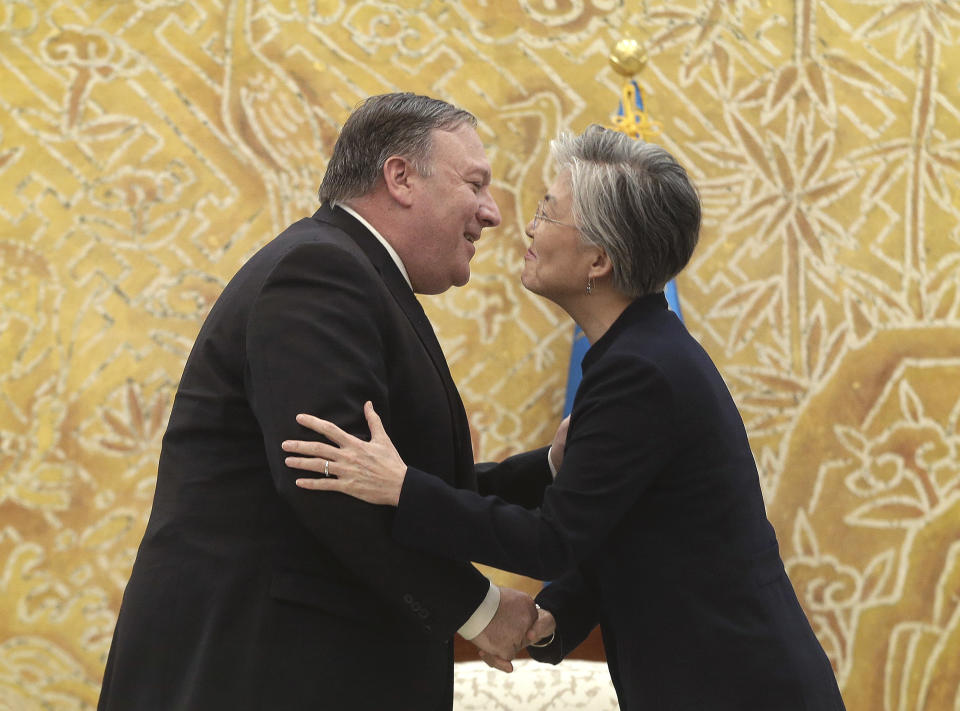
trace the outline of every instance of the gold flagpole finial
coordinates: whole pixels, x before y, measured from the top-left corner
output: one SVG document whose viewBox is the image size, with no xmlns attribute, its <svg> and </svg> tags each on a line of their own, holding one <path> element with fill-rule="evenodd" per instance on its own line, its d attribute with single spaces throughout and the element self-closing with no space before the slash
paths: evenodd
<svg viewBox="0 0 960 711">
<path fill-rule="evenodd" d="M 626 77 L 631 77 L 639 72 L 645 67 L 648 58 L 641 44 L 633 38 L 623 38 L 615 44 L 609 56 L 609 61 L 614 70 Z"/>
<path fill-rule="evenodd" d="M 633 77 L 647 65 L 648 57 L 643 47 L 637 40 L 630 38 L 623 38 L 615 44 L 609 56 L 609 61 L 614 70 L 626 78 L 621 93 L 621 101 L 618 113 L 613 120 L 615 129 L 625 133 L 633 138 L 648 141 L 660 134 L 662 124 L 651 120 L 645 111 L 641 88 Z"/>
</svg>

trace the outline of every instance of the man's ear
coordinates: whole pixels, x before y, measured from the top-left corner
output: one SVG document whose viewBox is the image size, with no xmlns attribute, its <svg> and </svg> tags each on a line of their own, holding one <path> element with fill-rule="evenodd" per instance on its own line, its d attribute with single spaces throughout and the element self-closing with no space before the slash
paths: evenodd
<svg viewBox="0 0 960 711">
<path fill-rule="evenodd" d="M 386 161 L 383 168 L 383 176 L 386 188 L 395 201 L 404 207 L 411 207 L 413 200 L 412 189 L 414 180 L 417 175 L 411 163 L 406 159 L 400 156 L 391 156 Z"/>
</svg>

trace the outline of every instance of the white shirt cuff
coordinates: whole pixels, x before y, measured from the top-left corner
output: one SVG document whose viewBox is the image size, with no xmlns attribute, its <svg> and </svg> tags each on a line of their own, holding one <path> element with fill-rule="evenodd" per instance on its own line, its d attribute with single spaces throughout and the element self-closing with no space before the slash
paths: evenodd
<svg viewBox="0 0 960 711">
<path fill-rule="evenodd" d="M 458 632 L 465 640 L 471 640 L 482 632 L 494 617 L 498 609 L 500 600 L 500 588 L 491 582 L 485 598 L 467 621 L 459 628 Z"/>
<path fill-rule="evenodd" d="M 555 479 L 557 475 L 557 470 L 552 460 L 551 453 L 552 455 L 552 444 L 548 450 L 547 456 L 549 468 L 553 479 Z"/>
</svg>

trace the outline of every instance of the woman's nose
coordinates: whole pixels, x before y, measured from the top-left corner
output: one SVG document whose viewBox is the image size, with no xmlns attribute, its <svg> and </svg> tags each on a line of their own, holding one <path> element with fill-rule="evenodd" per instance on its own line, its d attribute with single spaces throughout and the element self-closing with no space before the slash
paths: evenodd
<svg viewBox="0 0 960 711">
<path fill-rule="evenodd" d="M 533 233 L 535 218 L 531 218 L 526 225 L 524 231 L 527 237 L 532 240 L 534 237 Z"/>
</svg>

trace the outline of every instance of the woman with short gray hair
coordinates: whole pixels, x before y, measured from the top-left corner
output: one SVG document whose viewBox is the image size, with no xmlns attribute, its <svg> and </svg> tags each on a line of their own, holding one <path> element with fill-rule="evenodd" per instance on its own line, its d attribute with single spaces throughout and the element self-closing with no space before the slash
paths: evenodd
<svg viewBox="0 0 960 711">
<path fill-rule="evenodd" d="M 636 297 L 663 290 L 667 282 L 679 273 L 690 259 L 698 240 L 700 223 L 700 204 L 698 196 L 685 171 L 666 150 L 655 144 L 636 141 L 622 133 L 591 126 L 580 137 L 565 133 L 552 142 L 552 154 L 561 172 L 568 171 L 573 197 L 572 214 L 584 240 L 604 249 L 612 258 L 612 285 L 622 293 Z"/>
<path fill-rule="evenodd" d="M 562 136 L 552 145 L 559 172 L 525 231 L 532 240 L 520 279 L 527 289 L 558 304 L 579 324 L 591 345 L 582 362 L 583 377 L 575 398 L 565 445 L 558 438 L 550 456 L 557 469 L 553 482 L 537 480 L 538 472 L 517 471 L 511 490 L 527 492 L 516 501 L 535 499 L 539 506 L 527 507 L 449 487 L 443 480 L 403 464 L 370 403 L 365 407 L 372 440 L 359 440 L 328 422 L 300 414 L 298 421 L 334 442 L 284 442 L 289 467 L 332 474 L 331 478 L 297 480 L 301 487 L 346 493 L 369 502 L 396 507 L 392 534 L 397 541 L 440 556 L 476 562 L 551 582 L 537 597 L 541 615 L 528 634 L 534 659 L 555 663 L 565 658 L 599 623 L 613 682 L 623 711 L 839 710 L 844 708 L 831 665 L 808 623 L 780 558 L 776 535 L 766 516 L 757 470 L 738 409 L 709 356 L 667 307 L 662 287 L 688 263 L 698 238 L 700 203 L 684 169 L 664 149 L 594 126 L 579 136 Z M 487 657 L 487 663 L 509 671 L 509 661 Z"/>
</svg>

